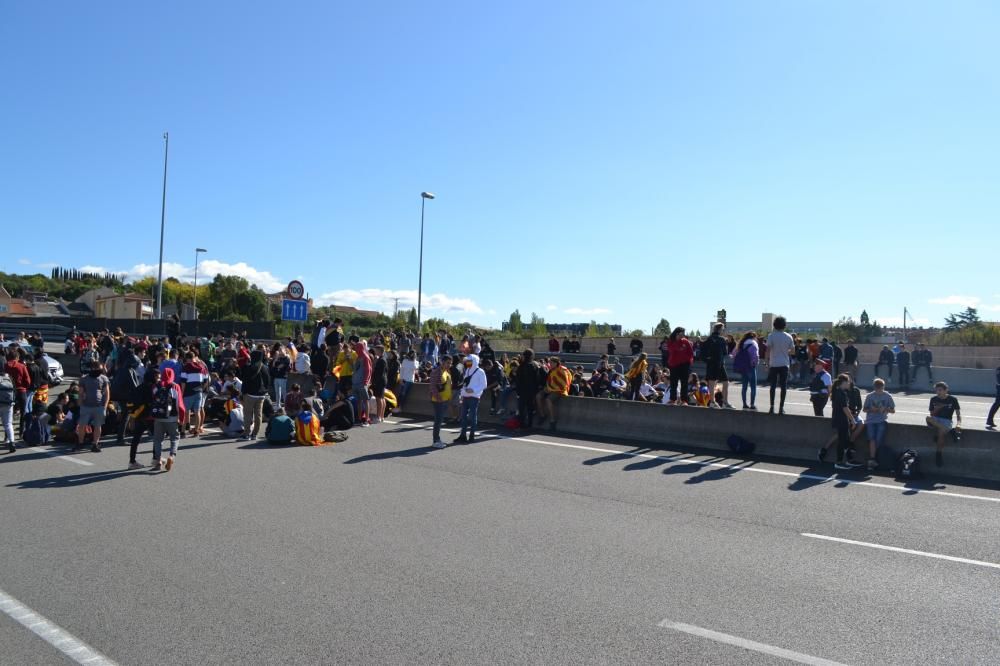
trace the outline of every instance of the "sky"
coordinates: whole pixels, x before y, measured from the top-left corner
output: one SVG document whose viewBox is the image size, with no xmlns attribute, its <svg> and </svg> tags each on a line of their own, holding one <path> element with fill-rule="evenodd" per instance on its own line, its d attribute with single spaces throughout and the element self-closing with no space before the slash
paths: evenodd
<svg viewBox="0 0 1000 666">
<path fill-rule="evenodd" d="M 497 327 L 514 309 L 560 323 L 596 320 L 650 330 L 660 319 L 702 330 L 723 307 L 731 321 L 753 321 L 770 311 L 797 321 L 833 321 L 865 311 L 881 323 L 901 324 L 904 306 L 918 325 L 940 325 L 946 315 L 974 305 L 986 321 L 1000 319 L 995 227 L 1000 211 L 1000 4 L 993 2 L 634 1 L 464 2 L 76 2 L 5 2 L 0 13 L 0 56 L 6 64 L 0 113 L 0 225 L 23 240 L 0 253 L 0 271 L 46 273 L 54 265 L 155 276 L 158 262 L 165 131 L 170 133 L 164 254 L 164 276 L 193 279 L 196 247 L 204 247 L 198 280 L 220 273 L 242 275 L 270 293 L 299 278 L 314 301 L 383 310 L 416 305 L 422 190 L 436 194 L 425 210 L 422 315 Z"/>
</svg>

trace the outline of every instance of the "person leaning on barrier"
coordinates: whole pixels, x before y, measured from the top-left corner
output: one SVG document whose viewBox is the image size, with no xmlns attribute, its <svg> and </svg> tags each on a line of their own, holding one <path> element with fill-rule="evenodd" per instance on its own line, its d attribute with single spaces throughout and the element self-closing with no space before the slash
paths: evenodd
<svg viewBox="0 0 1000 666">
<path fill-rule="evenodd" d="M 545 424 L 546 419 L 550 419 L 550 430 L 555 431 L 557 427 L 558 415 L 558 402 L 569 395 L 570 386 L 573 380 L 573 375 L 571 371 L 562 365 L 560 359 L 553 357 L 549 359 L 549 369 L 546 375 L 544 388 L 538 395 L 538 408 L 541 415 L 539 425 Z"/>
</svg>

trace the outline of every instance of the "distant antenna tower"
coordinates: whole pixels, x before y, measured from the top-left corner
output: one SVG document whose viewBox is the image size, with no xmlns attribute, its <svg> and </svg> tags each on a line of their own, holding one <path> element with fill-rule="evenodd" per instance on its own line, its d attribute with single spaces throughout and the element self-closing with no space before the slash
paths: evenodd
<svg viewBox="0 0 1000 666">
<path fill-rule="evenodd" d="M 394 320 L 397 317 L 398 313 L 398 306 L 400 298 L 393 298 L 394 302 L 394 312 L 393 316 Z"/>
</svg>

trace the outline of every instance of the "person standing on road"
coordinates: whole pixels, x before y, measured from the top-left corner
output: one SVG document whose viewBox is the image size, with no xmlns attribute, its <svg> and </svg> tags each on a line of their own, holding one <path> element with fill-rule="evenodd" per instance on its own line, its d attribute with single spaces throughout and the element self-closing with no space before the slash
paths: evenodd
<svg viewBox="0 0 1000 666">
<path fill-rule="evenodd" d="M 755 404 L 757 389 L 757 378 L 756 369 L 759 362 L 759 350 L 756 332 L 749 331 L 744 334 L 733 353 L 733 369 L 741 374 L 742 393 L 742 408 L 746 410 L 756 410 Z M 748 387 L 750 392 L 750 403 L 747 402 Z"/>
<path fill-rule="evenodd" d="M 0 357 L 0 425 L 2 425 L 5 436 L 5 442 L 10 453 L 16 452 L 13 425 L 13 411 L 17 390 L 13 380 L 7 371 L 7 363 L 5 358 Z"/>
<path fill-rule="evenodd" d="M 209 383 L 209 372 L 207 367 L 198 357 L 194 351 L 187 351 L 184 356 L 184 364 L 180 378 L 183 385 L 183 399 L 186 417 L 180 421 L 182 430 L 186 430 L 190 426 L 192 436 L 200 436 L 203 432 L 205 393 Z"/>
<path fill-rule="evenodd" d="M 354 345 L 355 358 L 352 375 L 352 390 L 355 397 L 358 410 L 358 418 L 361 428 L 370 426 L 369 405 L 369 387 L 372 381 L 373 369 L 373 362 L 368 352 L 366 341 L 358 340 Z"/>
<path fill-rule="evenodd" d="M 152 401 L 155 390 L 160 381 L 160 372 L 156 367 L 152 367 L 144 374 L 141 385 L 136 389 L 134 408 L 132 413 L 133 427 L 133 436 L 130 444 L 128 470 L 142 469 L 143 465 L 137 462 L 137 448 L 145 431 L 152 430 L 153 419 L 152 414 Z"/>
<path fill-rule="evenodd" d="M 20 413 L 19 434 L 23 435 L 23 431 L 26 420 L 26 416 L 30 411 L 30 406 L 26 406 L 28 393 L 32 382 L 30 374 L 25 364 L 20 361 L 19 350 L 14 346 L 10 346 L 6 358 L 6 372 L 14 384 L 15 388 L 15 393 L 13 407 L 13 413 Z"/>
<path fill-rule="evenodd" d="M 996 396 L 994 402 L 991 406 L 987 417 L 986 428 L 991 430 L 995 430 L 997 426 L 994 420 L 995 415 L 1000 408 L 1000 366 L 998 366 L 995 371 L 995 384 Z"/>
<path fill-rule="evenodd" d="M 723 398 L 722 407 L 729 409 L 734 409 L 728 400 L 729 379 L 724 362 L 729 353 L 728 343 L 723 334 L 725 324 L 717 323 L 713 325 L 712 332 L 702 346 L 702 357 L 706 364 L 706 378 L 710 387 L 710 393 L 714 397 L 720 386 Z"/>
<path fill-rule="evenodd" d="M 461 386 L 459 387 L 461 403 L 460 433 L 453 443 L 474 443 L 478 417 L 478 412 L 481 396 L 487 385 L 487 378 L 484 370 L 479 367 L 479 357 L 474 354 L 469 354 L 463 358 L 463 370 Z"/>
<path fill-rule="evenodd" d="M 847 470 L 861 466 L 861 464 L 853 460 L 853 444 L 851 438 L 851 425 L 854 421 L 854 417 L 850 409 L 848 392 L 845 388 L 849 381 L 847 375 L 840 375 L 832 386 L 832 402 L 833 406 L 832 423 L 837 433 L 837 461 L 834 465 L 836 469 Z M 824 460 L 826 448 L 820 450 L 820 460 Z M 817 367 L 822 364 L 818 361 Z"/>
<path fill-rule="evenodd" d="M 539 398 L 538 403 L 542 416 L 539 425 L 550 419 L 550 430 L 555 431 L 557 427 L 558 417 L 558 408 L 557 403 L 569 395 L 570 387 L 573 381 L 573 374 L 569 369 L 562 365 L 560 359 L 553 357 L 548 360 L 550 368 L 545 378 L 545 386 L 543 391 L 538 394 Z M 645 364 L 645 353 L 641 353 L 640 357 Z M 643 372 L 639 374 L 639 380 L 641 384 Z M 640 399 L 636 390 L 636 399 Z"/>
<path fill-rule="evenodd" d="M 893 398 L 885 389 L 885 381 L 880 378 L 876 378 L 873 383 L 874 390 L 866 396 L 863 407 L 866 417 L 865 426 L 868 432 L 869 442 L 869 452 L 868 469 L 874 471 L 877 467 L 877 454 L 878 448 L 884 445 L 888 422 L 888 414 L 895 414 L 895 406 Z"/>
<path fill-rule="evenodd" d="M 815 416 L 823 417 L 823 411 L 830 397 L 830 392 L 832 383 L 831 376 L 826 370 L 824 361 L 819 357 L 814 364 L 814 375 L 809 387 L 810 393 L 810 400 L 813 405 Z"/>
<path fill-rule="evenodd" d="M 162 378 L 160 383 L 156 385 L 150 403 L 150 415 L 153 420 L 153 461 L 151 466 L 153 471 L 158 471 L 162 469 L 169 471 L 174 467 L 179 437 L 179 423 L 184 422 L 186 415 L 182 390 L 174 381 L 174 374 L 172 368 L 167 368 L 162 373 Z M 162 458 L 162 444 L 165 437 L 169 437 L 170 445 L 169 456 L 164 465 Z"/>
<path fill-rule="evenodd" d="M 274 356 L 270 363 L 269 372 L 273 385 L 273 389 L 275 405 L 283 405 L 288 386 L 288 377 L 291 367 L 290 361 L 284 350 L 280 345 L 276 345 L 274 352 Z"/>
<path fill-rule="evenodd" d="M 93 439 L 91 451 L 96 452 L 101 452 L 100 440 L 102 428 L 104 424 L 110 399 L 110 382 L 103 372 L 103 365 L 98 361 L 92 365 L 87 375 L 80 379 L 81 400 L 80 415 L 77 427 L 77 448 L 83 447 L 86 437 L 86 428 L 90 425 L 93 429 Z"/>
<path fill-rule="evenodd" d="M 926 419 L 926 423 L 935 433 L 936 452 L 935 457 L 937 466 L 943 466 L 943 451 L 945 437 L 950 433 L 957 442 L 961 437 L 961 413 L 958 401 L 955 397 L 949 394 L 949 386 L 944 382 L 939 382 L 935 384 L 936 395 L 930 399 L 929 408 L 930 414 Z"/>
<path fill-rule="evenodd" d="M 444 448 L 448 445 L 441 440 L 440 434 L 445 415 L 452 397 L 451 366 L 451 360 L 450 356 L 444 356 L 438 366 L 433 369 L 429 378 L 430 394 L 434 412 L 434 421 L 432 435 L 432 447 L 437 448 Z"/>
<path fill-rule="evenodd" d="M 897 378 L 900 387 L 904 388 L 908 387 L 911 382 L 910 371 L 911 355 L 903 343 L 899 343 L 899 352 L 896 354 Z"/>
<path fill-rule="evenodd" d="M 263 425 L 263 404 L 270 386 L 270 378 L 267 368 L 264 364 L 263 351 L 253 351 L 249 363 L 240 369 L 240 377 L 242 385 L 242 404 L 244 417 L 246 421 L 243 439 L 251 441 L 256 439 L 260 429 Z"/>
<path fill-rule="evenodd" d="M 779 414 L 783 414 L 787 391 L 788 376 L 791 354 L 794 349 L 794 340 L 785 330 L 787 322 L 785 317 L 779 316 L 774 319 L 772 332 L 768 335 L 766 343 L 767 348 L 765 361 L 769 367 L 768 378 L 770 389 L 770 406 L 769 413 L 774 414 L 776 388 L 780 386 L 780 393 Z"/>
<path fill-rule="evenodd" d="M 855 380 L 858 368 L 858 350 L 853 339 L 849 339 L 846 346 L 843 351 L 843 366 L 844 372 L 852 378 L 852 382 Z"/>
<path fill-rule="evenodd" d="M 689 380 L 691 364 L 694 359 L 694 349 L 689 339 L 685 337 L 685 329 L 677 326 L 671 333 L 668 342 L 668 352 L 670 383 L 670 399 L 676 405 L 687 405 L 689 396 Z M 678 394 L 678 383 L 681 387 Z"/>
<path fill-rule="evenodd" d="M 374 349 L 374 358 L 371 382 L 371 393 L 375 399 L 376 413 L 371 419 L 372 423 L 381 423 L 384 415 L 385 407 L 385 393 L 388 383 L 388 366 L 385 356 L 385 349 L 383 345 L 377 345 Z"/>
</svg>

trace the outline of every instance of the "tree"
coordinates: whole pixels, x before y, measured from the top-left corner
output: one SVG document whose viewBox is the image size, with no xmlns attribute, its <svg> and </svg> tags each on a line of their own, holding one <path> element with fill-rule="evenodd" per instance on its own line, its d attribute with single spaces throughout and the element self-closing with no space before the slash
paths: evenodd
<svg viewBox="0 0 1000 666">
<path fill-rule="evenodd" d="M 510 316 L 508 322 L 508 330 L 513 333 L 520 333 L 523 328 L 521 316 L 517 308 Z"/>
<path fill-rule="evenodd" d="M 654 329 L 653 334 L 655 336 L 666 336 L 670 334 L 671 330 L 670 324 L 665 318 L 661 318 L 661 319 Z"/>
<path fill-rule="evenodd" d="M 945 331 L 957 331 L 972 327 L 976 327 L 982 324 L 976 308 L 968 307 L 964 312 L 949 315 L 945 320 Z"/>
<path fill-rule="evenodd" d="M 412 308 L 408 311 L 406 319 L 407 326 L 412 329 L 416 329 L 418 322 L 417 317 L 417 313 L 416 308 Z"/>
<path fill-rule="evenodd" d="M 532 311 L 530 323 L 530 333 L 534 335 L 546 335 L 547 331 L 544 318 L 538 316 L 538 315 Z"/>
</svg>

